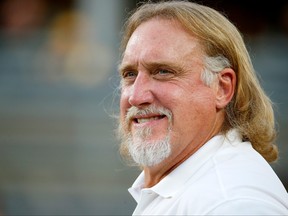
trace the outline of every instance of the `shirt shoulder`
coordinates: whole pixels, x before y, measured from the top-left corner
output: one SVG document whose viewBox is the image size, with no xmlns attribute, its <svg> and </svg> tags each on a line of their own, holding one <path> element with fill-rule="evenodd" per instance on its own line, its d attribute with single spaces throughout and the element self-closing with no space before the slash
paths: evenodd
<svg viewBox="0 0 288 216">
<path fill-rule="evenodd" d="M 268 202 L 264 200 L 253 198 L 247 198 L 244 197 L 240 198 L 231 200 L 227 200 L 224 202 L 220 203 L 212 209 L 205 213 L 205 215 L 288 215 L 288 209 L 283 206 L 276 205 L 270 202 Z"/>
<path fill-rule="evenodd" d="M 254 150 L 249 142 L 230 143 L 226 142 L 222 146 L 196 173 L 194 173 L 193 178 L 189 179 L 183 187 L 182 191 L 178 193 L 178 206 L 188 212 L 182 212 L 185 214 L 192 212 L 196 214 L 208 214 L 221 215 L 225 214 L 230 215 L 243 215 L 247 214 L 268 215 L 288 215 L 288 195 L 283 185 L 269 164 Z"/>
</svg>

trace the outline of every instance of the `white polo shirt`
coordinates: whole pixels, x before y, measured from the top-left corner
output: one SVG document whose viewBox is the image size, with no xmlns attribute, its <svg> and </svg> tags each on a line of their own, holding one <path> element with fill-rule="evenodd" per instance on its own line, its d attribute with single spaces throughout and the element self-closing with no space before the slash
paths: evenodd
<svg viewBox="0 0 288 216">
<path fill-rule="evenodd" d="M 226 136 L 222 135 L 218 135 L 214 137 L 189 158 L 154 186 L 150 188 L 141 188 L 144 184 L 144 173 L 142 172 L 129 190 L 129 191 L 136 201 L 137 205 L 133 215 L 288 215 L 288 197 L 287 192 L 271 167 L 260 154 L 255 151 L 249 142 L 242 142 L 240 136 L 236 130 L 231 130 Z"/>
</svg>

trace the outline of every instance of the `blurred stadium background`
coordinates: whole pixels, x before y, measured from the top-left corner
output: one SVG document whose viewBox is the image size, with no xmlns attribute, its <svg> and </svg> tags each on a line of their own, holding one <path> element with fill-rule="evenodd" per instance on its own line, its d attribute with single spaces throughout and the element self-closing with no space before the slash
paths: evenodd
<svg viewBox="0 0 288 216">
<path fill-rule="evenodd" d="M 114 135 L 115 122 L 112 116 L 118 109 L 118 97 L 117 93 L 118 79 L 117 71 L 118 51 L 122 25 L 127 14 L 137 5 L 138 1 L 133 0 L 0 0 L 0 215 L 131 215 L 135 206 L 135 202 L 126 190 L 133 182 L 140 171 L 136 168 L 128 167 L 122 162 L 118 153 L 118 145 Z M 261 6 L 251 1 L 203 0 L 199 1 L 222 11 L 235 23 L 242 32 L 262 84 L 275 104 L 279 133 L 277 142 L 280 150 L 280 160 L 272 166 L 288 189 L 288 175 L 287 171 L 288 161 L 288 95 L 288 1 L 261 2 Z"/>
</svg>

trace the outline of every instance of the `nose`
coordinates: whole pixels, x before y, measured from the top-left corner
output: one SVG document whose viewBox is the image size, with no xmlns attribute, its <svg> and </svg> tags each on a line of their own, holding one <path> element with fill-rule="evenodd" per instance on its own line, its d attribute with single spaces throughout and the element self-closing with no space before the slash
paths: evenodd
<svg viewBox="0 0 288 216">
<path fill-rule="evenodd" d="M 153 93 L 152 90 L 152 79 L 149 75 L 149 74 L 139 72 L 132 86 L 131 87 L 131 92 L 130 92 L 128 101 L 131 106 L 141 107 L 146 106 L 152 103 L 154 99 Z"/>
</svg>

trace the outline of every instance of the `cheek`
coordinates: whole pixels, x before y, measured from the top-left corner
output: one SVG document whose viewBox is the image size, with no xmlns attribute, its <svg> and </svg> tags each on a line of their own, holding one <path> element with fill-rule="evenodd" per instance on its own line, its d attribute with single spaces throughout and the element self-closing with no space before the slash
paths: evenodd
<svg viewBox="0 0 288 216">
<path fill-rule="evenodd" d="M 126 110 L 128 108 L 129 104 L 129 97 L 127 89 L 125 88 L 126 89 L 122 89 L 120 95 L 120 109 L 122 113 L 122 110 Z"/>
<path fill-rule="evenodd" d="M 128 98 L 128 97 L 124 95 L 126 94 L 121 93 L 119 106 L 120 110 L 120 122 L 123 124 L 125 120 L 126 112 L 129 107 Z"/>
<path fill-rule="evenodd" d="M 198 90 L 190 91 L 186 92 L 185 90 L 186 94 L 175 94 L 176 99 L 175 100 L 175 120 L 178 120 L 178 123 L 185 125 L 191 125 L 195 126 L 204 124 L 208 123 L 209 118 L 216 114 L 215 96 L 211 90 L 212 89 L 202 88 L 204 89 L 199 88 Z"/>
</svg>

